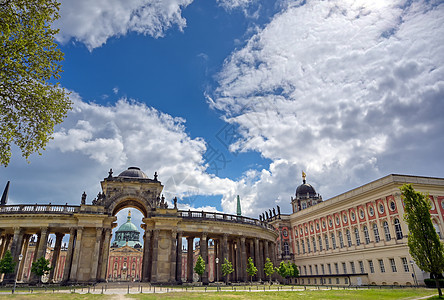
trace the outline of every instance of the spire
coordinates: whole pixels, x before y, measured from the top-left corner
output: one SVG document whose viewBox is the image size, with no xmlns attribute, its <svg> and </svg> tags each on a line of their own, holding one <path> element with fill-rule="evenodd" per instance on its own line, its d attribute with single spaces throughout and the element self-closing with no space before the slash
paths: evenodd
<svg viewBox="0 0 444 300">
<path fill-rule="evenodd" d="M 128 213 L 127 222 L 131 222 L 131 212 L 129 209 Z"/>
<path fill-rule="evenodd" d="M 8 198 L 9 190 L 10 181 L 8 181 L 4 190 L 1 200 L 0 205 L 6 205 L 7 203 Z"/>
<path fill-rule="evenodd" d="M 240 216 L 242 215 L 241 209 L 240 198 L 238 194 L 237 197 L 237 215 Z"/>
<path fill-rule="evenodd" d="M 307 183 L 306 182 L 306 175 L 304 171 L 302 171 L 303 184 Z"/>
</svg>

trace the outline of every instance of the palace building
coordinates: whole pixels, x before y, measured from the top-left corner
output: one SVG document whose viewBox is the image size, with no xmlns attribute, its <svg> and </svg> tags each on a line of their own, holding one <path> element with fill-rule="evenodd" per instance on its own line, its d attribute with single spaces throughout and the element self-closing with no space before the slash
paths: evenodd
<svg viewBox="0 0 444 300">
<path fill-rule="evenodd" d="M 267 220 L 278 230 L 277 251 L 280 260 L 293 262 L 299 266 L 300 276 L 297 280 L 298 284 L 331 285 L 412 285 L 423 284 L 423 280 L 429 276 L 418 268 L 410 256 L 407 242 L 408 228 L 403 218 L 404 212 L 403 203 L 399 188 L 406 183 L 411 183 L 416 190 L 429 194 L 431 206 L 432 221 L 438 234 L 442 238 L 444 206 L 444 178 L 435 178 L 392 174 L 332 198 L 324 201 L 311 185 L 306 182 L 305 174 L 303 172 L 303 182 L 296 190 L 295 197 L 291 199 L 293 213 L 289 215 L 270 215 Z"/>
</svg>

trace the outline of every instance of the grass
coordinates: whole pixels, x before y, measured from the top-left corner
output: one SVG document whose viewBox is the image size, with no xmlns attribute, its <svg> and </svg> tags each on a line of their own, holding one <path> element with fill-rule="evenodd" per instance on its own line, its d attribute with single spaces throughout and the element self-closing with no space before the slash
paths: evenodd
<svg viewBox="0 0 444 300">
<path fill-rule="evenodd" d="M 350 290 L 324 290 L 288 291 L 261 291 L 257 292 L 242 291 L 232 292 L 231 289 L 221 292 L 204 292 L 204 288 L 195 288 L 193 292 L 182 292 L 181 289 L 176 289 L 177 292 L 150 294 L 143 294 L 137 293 L 137 289 L 133 288 L 131 294 L 121 295 L 128 299 L 203 299 L 207 300 L 228 299 L 267 299 L 271 300 L 294 299 L 349 299 L 370 300 L 393 299 L 415 299 L 426 296 L 430 296 L 430 299 L 438 299 L 436 290 L 430 289 L 412 289 L 408 288 L 400 289 L 372 289 Z M 51 300 L 86 300 L 93 299 L 102 300 L 115 299 L 116 295 L 86 294 L 53 292 L 49 289 L 45 294 L 44 290 L 35 291 L 33 294 L 17 294 L 11 295 L 10 292 L 6 295 L 6 291 L 0 294 L 0 299 L 36 299 L 43 300 L 47 298 Z M 29 291 L 19 289 L 17 292 Z"/>
</svg>

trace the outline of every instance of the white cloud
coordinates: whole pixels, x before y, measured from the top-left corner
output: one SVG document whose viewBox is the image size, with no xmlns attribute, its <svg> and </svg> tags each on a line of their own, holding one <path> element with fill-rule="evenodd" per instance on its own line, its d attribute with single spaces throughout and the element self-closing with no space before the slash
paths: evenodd
<svg viewBox="0 0 444 300">
<path fill-rule="evenodd" d="M 62 1 L 60 12 L 60 19 L 56 21 L 55 26 L 61 29 L 57 39 L 64 43 L 72 39 L 84 43 L 90 51 L 105 44 L 109 38 L 125 35 L 130 31 L 145 35 L 149 35 L 156 38 L 163 36 L 166 30 L 174 26 L 181 30 L 186 26 L 186 21 L 181 14 L 183 9 L 190 4 L 193 0 L 110 0 L 112 1 L 99 0 L 93 1 L 81 0 L 75 1 Z"/>
<path fill-rule="evenodd" d="M 429 141 L 431 147 L 443 148 L 444 140 L 438 128 L 444 128 L 444 118 L 436 111 L 443 111 L 444 81 L 444 3 L 434 3 L 394 1 L 369 2 L 365 1 L 308 1 L 305 5 L 290 5 L 264 28 L 252 37 L 244 48 L 236 51 L 227 59 L 218 77 L 219 86 L 208 100 L 210 106 L 224 112 L 227 122 L 239 125 L 243 139 L 230 146 L 233 151 L 257 151 L 273 161 L 269 169 L 255 174 L 245 174 L 245 182 L 239 181 L 237 190 L 243 188 L 246 208 L 256 212 L 259 207 L 270 207 L 270 201 L 289 203 L 289 199 L 300 180 L 300 170 L 305 169 L 319 192 L 332 196 L 337 193 L 391 172 L 416 172 L 428 171 L 424 175 L 440 174 L 435 159 L 444 162 L 436 149 L 422 146 Z M 233 206 L 225 202 L 224 207 Z M 250 184 L 248 179 L 255 178 Z"/>
</svg>

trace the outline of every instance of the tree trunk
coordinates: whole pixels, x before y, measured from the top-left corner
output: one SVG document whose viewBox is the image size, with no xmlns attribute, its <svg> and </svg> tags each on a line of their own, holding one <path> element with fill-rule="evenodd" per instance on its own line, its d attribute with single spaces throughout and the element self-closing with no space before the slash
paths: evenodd
<svg viewBox="0 0 444 300">
<path fill-rule="evenodd" d="M 439 297 L 440 298 L 442 298 L 442 293 L 439 281 L 438 276 L 435 276 L 435 278 L 436 288 L 438 289 Z"/>
</svg>

